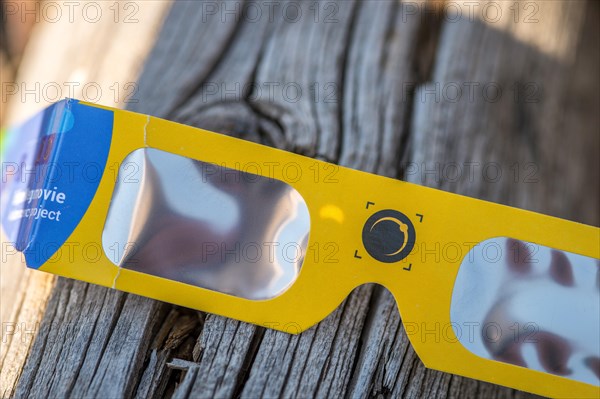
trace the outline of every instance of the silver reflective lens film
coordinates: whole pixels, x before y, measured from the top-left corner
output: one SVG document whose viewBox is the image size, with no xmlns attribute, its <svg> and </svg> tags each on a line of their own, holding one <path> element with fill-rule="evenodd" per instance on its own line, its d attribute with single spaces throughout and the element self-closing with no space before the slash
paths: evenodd
<svg viewBox="0 0 600 399">
<path fill-rule="evenodd" d="M 600 265 L 599 260 L 509 238 L 494 238 L 480 243 L 471 250 L 462 262 L 453 291 L 451 310 L 451 320 L 456 334 L 463 346 L 479 356 L 552 374 L 595 385 L 600 384 Z"/>
<path fill-rule="evenodd" d="M 295 281 L 301 268 L 306 250 L 310 226 L 310 218 L 306 203 L 297 191 L 282 181 L 202 162 L 148 147 L 132 152 L 121 165 L 103 233 L 102 241 L 105 254 L 117 266 L 245 298 L 257 300 L 276 297 Z"/>
</svg>

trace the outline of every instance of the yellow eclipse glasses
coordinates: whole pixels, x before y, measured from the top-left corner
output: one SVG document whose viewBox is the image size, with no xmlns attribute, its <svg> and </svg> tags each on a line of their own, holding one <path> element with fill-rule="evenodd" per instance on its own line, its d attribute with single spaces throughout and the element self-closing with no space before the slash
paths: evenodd
<svg viewBox="0 0 600 399">
<path fill-rule="evenodd" d="M 380 283 L 393 293 L 413 348 L 427 367 L 553 397 L 596 397 L 600 396 L 600 229 L 593 227 L 357 171 L 269 147 L 140 114 L 98 106 L 68 99 L 51 106 L 25 123 L 2 134 L 2 229 L 9 242 L 2 243 L 4 255 L 24 256 L 28 267 L 292 333 L 300 333 L 329 315 L 359 284 Z"/>
</svg>

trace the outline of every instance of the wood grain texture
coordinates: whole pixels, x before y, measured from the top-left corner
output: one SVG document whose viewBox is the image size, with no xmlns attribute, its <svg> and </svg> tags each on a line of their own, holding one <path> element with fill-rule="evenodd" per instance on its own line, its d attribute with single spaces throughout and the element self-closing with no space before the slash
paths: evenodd
<svg viewBox="0 0 600 399">
<path fill-rule="evenodd" d="M 589 81 L 598 68 L 596 24 L 599 6 L 578 2 L 539 2 L 538 23 L 515 22 L 506 7 L 500 21 L 492 22 L 479 18 L 455 20 L 393 1 L 319 3 L 320 17 L 315 21 L 312 3 L 281 2 L 272 19 L 265 16 L 253 22 L 243 16 L 252 4 L 232 2 L 217 3 L 235 14 L 210 13 L 197 2 L 175 3 L 139 80 L 139 100 L 131 109 L 251 140 L 368 171 L 598 225 L 597 190 L 598 172 L 598 117 L 593 107 L 598 101 L 597 79 Z M 356 289 L 327 319 L 300 335 L 290 335 L 213 315 L 208 315 L 82 283 L 58 279 L 17 387 L 15 397 L 160 397 L 192 398 L 225 397 L 441 397 L 524 398 L 532 395 L 423 368 L 408 341 L 394 300 L 384 288 L 368 285 Z M 482 87 L 493 83 L 504 91 L 500 100 L 464 95 L 457 101 L 448 90 L 469 81 Z M 443 173 L 444 165 L 480 163 L 475 177 L 450 178 Z M 535 166 L 534 180 L 515 179 L 511 168 L 514 164 Z M 288 4 L 300 5 L 303 17 L 294 22 L 282 17 L 281 10 Z M 493 161 L 508 177 L 495 181 L 482 173 L 482 168 Z M 514 84 L 533 83 L 534 92 L 512 93 Z M 332 21 L 324 21 L 329 11 L 328 4 L 334 4 Z M 302 90 L 297 99 L 285 87 Z"/>
</svg>

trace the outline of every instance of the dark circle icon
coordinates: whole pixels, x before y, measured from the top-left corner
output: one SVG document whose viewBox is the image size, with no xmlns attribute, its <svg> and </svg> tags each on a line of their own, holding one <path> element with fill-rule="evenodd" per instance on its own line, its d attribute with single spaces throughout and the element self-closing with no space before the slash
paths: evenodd
<svg viewBox="0 0 600 399">
<path fill-rule="evenodd" d="M 363 228 L 362 239 L 365 248 L 371 257 L 379 261 L 387 263 L 397 262 L 405 258 L 412 250 L 414 246 L 416 237 L 414 226 L 408 217 L 399 211 L 388 209 L 379 211 L 374 214 L 368 219 Z"/>
</svg>

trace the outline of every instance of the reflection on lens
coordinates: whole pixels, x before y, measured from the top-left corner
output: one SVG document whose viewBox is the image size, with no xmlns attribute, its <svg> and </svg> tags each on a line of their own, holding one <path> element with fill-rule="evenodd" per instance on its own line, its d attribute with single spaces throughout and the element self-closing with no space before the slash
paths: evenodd
<svg viewBox="0 0 600 399">
<path fill-rule="evenodd" d="M 148 147 L 132 152 L 121 165 L 102 238 L 105 253 L 117 266 L 249 299 L 266 299 L 279 295 L 295 281 L 302 265 L 307 246 L 310 218 L 306 203 L 297 191 L 282 181 L 202 162 Z"/>
<path fill-rule="evenodd" d="M 453 291 L 451 310 L 451 318 L 456 334 L 463 346 L 479 356 L 564 377 L 598 386 L 600 379 L 600 267 L 599 260 L 509 238 L 493 238 L 480 243 L 468 253 L 461 265 Z"/>
</svg>

